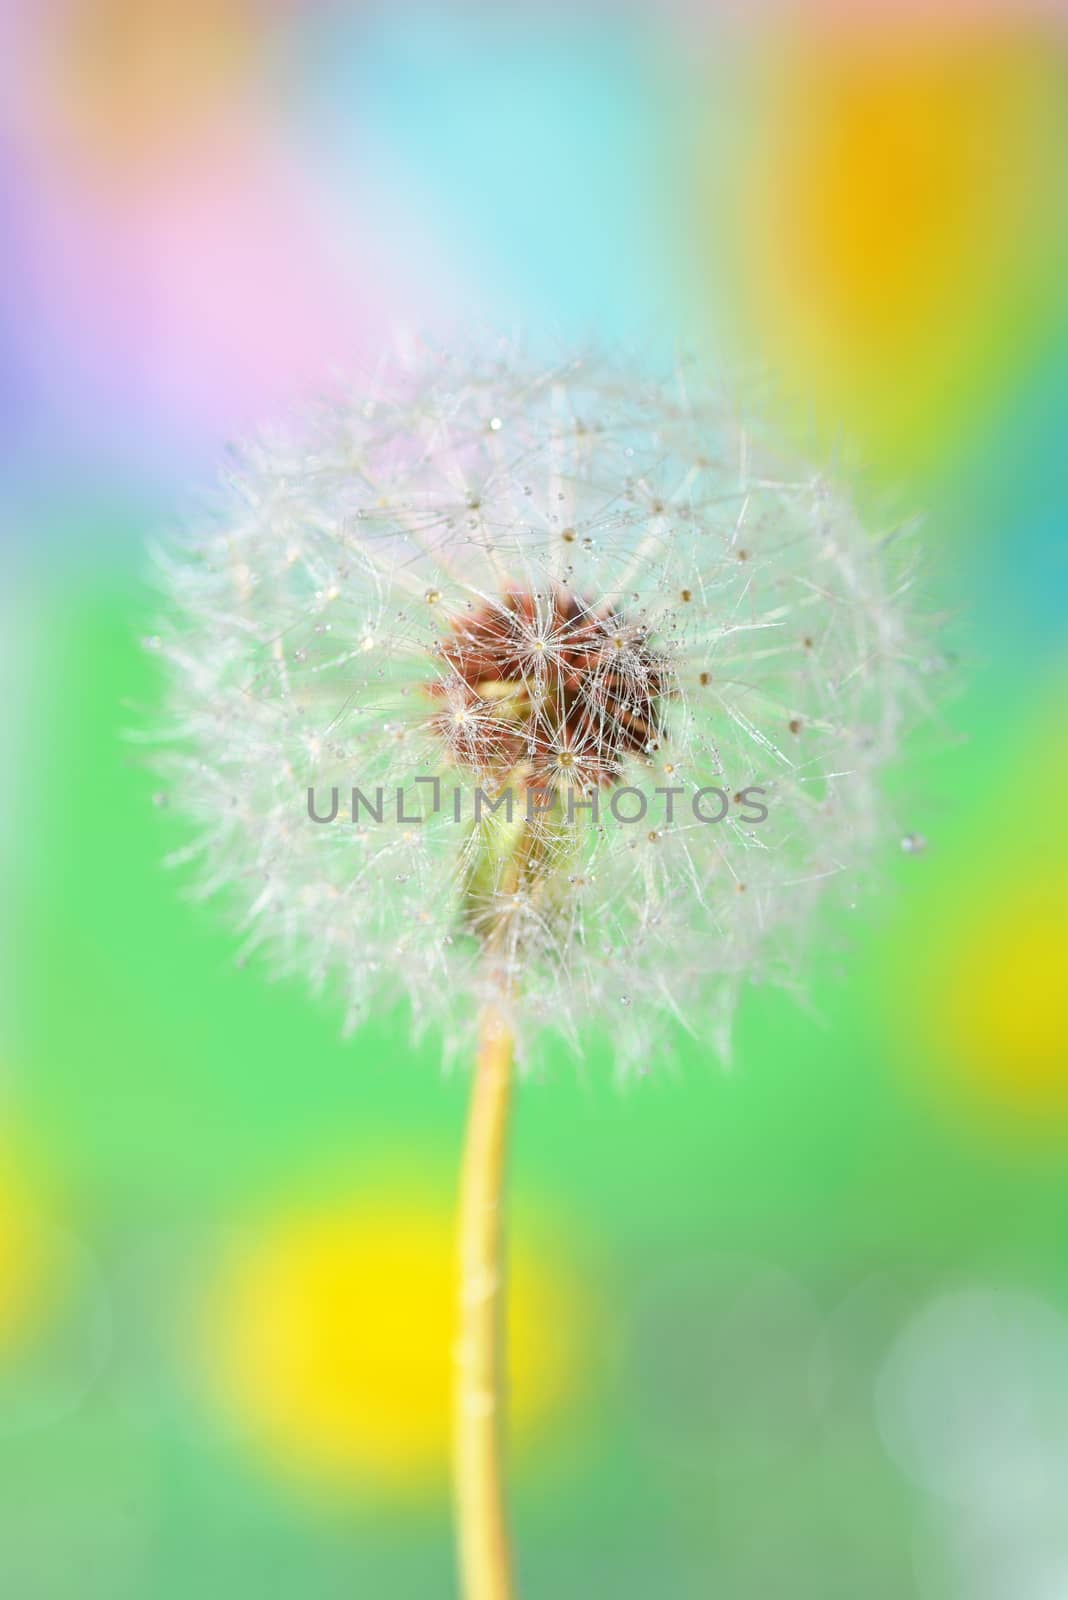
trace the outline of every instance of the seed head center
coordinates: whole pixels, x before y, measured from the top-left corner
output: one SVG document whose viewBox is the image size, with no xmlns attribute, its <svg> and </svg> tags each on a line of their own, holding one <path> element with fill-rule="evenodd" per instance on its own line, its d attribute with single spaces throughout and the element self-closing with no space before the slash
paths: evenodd
<svg viewBox="0 0 1068 1600">
<path fill-rule="evenodd" d="M 446 671 L 427 688 L 436 701 L 446 701 L 448 712 L 434 714 L 433 725 L 459 764 L 499 779 L 519 770 L 533 787 L 609 787 L 620 780 L 626 759 L 644 752 L 662 731 L 664 704 L 670 695 L 668 663 L 650 642 L 648 630 L 606 603 L 593 603 L 562 589 L 547 593 L 515 589 L 453 620 L 437 651 Z"/>
</svg>

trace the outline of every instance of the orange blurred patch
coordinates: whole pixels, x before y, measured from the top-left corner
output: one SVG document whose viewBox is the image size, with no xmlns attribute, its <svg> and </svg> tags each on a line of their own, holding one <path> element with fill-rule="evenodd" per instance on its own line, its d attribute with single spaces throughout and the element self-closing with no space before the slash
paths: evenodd
<svg viewBox="0 0 1068 1600">
<path fill-rule="evenodd" d="M 51 102 L 57 126 L 80 152 L 108 164 L 136 166 L 164 146 L 188 136 L 189 129 L 242 86 L 256 63 L 266 8 L 249 0 L 72 0 L 49 36 L 43 65 L 45 102 Z"/>
<path fill-rule="evenodd" d="M 761 131 L 738 176 L 739 295 L 763 354 L 831 427 L 847 426 L 875 457 L 913 461 L 929 456 L 974 419 L 982 404 L 1034 351 L 1063 288 L 1068 160 L 1068 66 L 1058 40 L 1039 27 L 948 30 L 914 25 L 841 31 L 776 55 L 759 76 L 757 119 Z"/>
</svg>

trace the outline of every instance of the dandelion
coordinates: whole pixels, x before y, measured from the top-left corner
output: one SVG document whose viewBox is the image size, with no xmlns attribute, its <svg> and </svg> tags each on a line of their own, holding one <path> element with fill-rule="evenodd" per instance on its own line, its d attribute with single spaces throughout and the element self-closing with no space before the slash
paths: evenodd
<svg viewBox="0 0 1068 1600">
<path fill-rule="evenodd" d="M 592 360 L 544 366 L 506 345 L 483 358 L 419 352 L 397 363 L 350 403 L 323 407 L 300 428 L 249 444 L 228 478 L 211 524 L 160 558 L 171 606 L 155 643 L 172 666 L 169 795 L 194 821 L 200 887 L 237 900 L 248 952 L 262 945 L 278 966 L 339 987 L 354 1026 L 372 1003 L 407 993 L 417 1022 L 440 1021 L 449 1049 L 480 1033 L 459 1217 L 462 1293 L 456 1425 L 456 1478 L 464 1593 L 478 1600 L 511 1593 L 500 1467 L 502 1192 L 511 1080 L 561 1040 L 574 1051 L 606 1020 L 621 1071 L 646 1071 L 680 1023 L 725 1051 L 739 989 L 756 980 L 792 983 L 818 901 L 856 893 L 858 876 L 894 840 L 877 782 L 918 699 L 906 540 L 872 536 L 822 475 L 787 462 L 701 378 L 680 369 L 663 383 L 635 379 Z"/>
</svg>

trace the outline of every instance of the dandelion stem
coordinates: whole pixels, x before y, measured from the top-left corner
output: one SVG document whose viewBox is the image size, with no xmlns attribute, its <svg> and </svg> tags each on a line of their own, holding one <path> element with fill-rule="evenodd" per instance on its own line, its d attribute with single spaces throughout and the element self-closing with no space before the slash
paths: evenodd
<svg viewBox="0 0 1068 1600">
<path fill-rule="evenodd" d="M 504 1485 L 505 1360 L 505 1226 L 503 1198 L 513 1066 L 513 1041 L 508 1027 L 497 1009 L 490 1007 L 483 1018 L 461 1174 L 459 1209 L 459 1314 L 454 1387 L 454 1489 L 461 1591 L 465 1600 L 510 1600 L 514 1593 Z"/>
</svg>

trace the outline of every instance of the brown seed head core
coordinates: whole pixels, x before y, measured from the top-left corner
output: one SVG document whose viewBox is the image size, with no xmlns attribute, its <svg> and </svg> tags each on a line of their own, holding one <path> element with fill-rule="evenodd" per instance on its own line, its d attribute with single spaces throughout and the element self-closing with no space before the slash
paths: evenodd
<svg viewBox="0 0 1068 1600">
<path fill-rule="evenodd" d="M 609 787 L 620 779 L 625 759 L 653 748 L 661 732 L 664 703 L 670 694 L 668 664 L 651 645 L 646 627 L 630 621 L 609 604 L 593 605 L 560 588 L 549 593 L 510 590 L 498 601 L 487 601 L 452 622 L 437 651 L 449 669 L 428 691 L 447 706 L 432 721 L 458 763 L 501 781 L 518 772 L 533 790 Z"/>
</svg>

